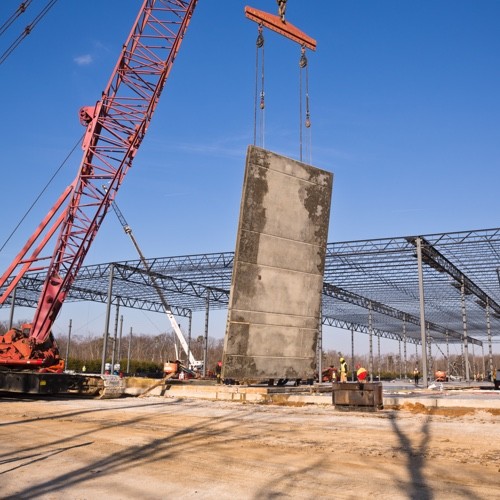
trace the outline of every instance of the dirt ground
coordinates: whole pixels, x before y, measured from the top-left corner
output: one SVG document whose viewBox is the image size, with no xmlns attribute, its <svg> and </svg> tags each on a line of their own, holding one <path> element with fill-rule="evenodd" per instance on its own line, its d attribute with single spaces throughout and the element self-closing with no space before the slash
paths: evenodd
<svg viewBox="0 0 500 500">
<path fill-rule="evenodd" d="M 0 497 L 20 499 L 166 499 L 174 495 L 178 498 L 256 499 L 279 498 L 487 499 L 500 498 L 500 416 L 487 411 L 459 412 L 438 416 L 415 406 L 399 410 L 388 409 L 375 413 L 348 413 L 336 411 L 332 406 L 281 406 L 153 397 L 111 400 L 37 399 L 2 397 L 0 401 L 0 433 L 3 441 L 0 450 Z"/>
</svg>

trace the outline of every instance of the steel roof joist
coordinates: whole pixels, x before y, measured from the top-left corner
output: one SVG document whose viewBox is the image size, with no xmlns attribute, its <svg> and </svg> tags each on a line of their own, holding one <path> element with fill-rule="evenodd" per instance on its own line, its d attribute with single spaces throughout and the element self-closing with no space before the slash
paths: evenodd
<svg viewBox="0 0 500 500">
<path fill-rule="evenodd" d="M 401 340 L 403 336 L 402 318 L 406 315 L 407 341 L 420 343 L 418 269 L 416 249 L 410 236 L 378 239 L 328 243 L 325 263 L 323 313 L 325 324 L 366 332 L 368 300 L 373 304 L 374 323 L 383 337 Z M 421 236 L 424 242 L 424 264 L 425 316 L 432 342 L 457 342 L 463 339 L 462 298 L 465 306 L 468 341 L 474 343 L 487 338 L 487 316 L 489 316 L 491 337 L 500 338 L 500 290 L 497 270 L 500 266 L 500 228 L 435 234 Z M 171 305 L 183 316 L 188 311 L 202 311 L 206 310 L 208 293 L 211 310 L 227 308 L 234 255 L 233 251 L 148 259 L 148 266 L 160 282 Z M 98 302 L 106 302 L 110 270 L 113 265 L 117 271 L 113 288 L 113 301 L 120 297 L 121 304 L 140 309 L 162 311 L 161 305 L 140 261 L 125 261 L 85 266 L 81 268 L 66 300 L 73 302 L 87 300 Z M 39 272 L 24 277 L 17 287 L 15 303 L 21 306 L 36 307 L 45 275 Z M 460 290 L 463 276 L 465 291 L 463 298 Z M 11 296 L 2 307 L 9 306 L 13 300 Z"/>
</svg>

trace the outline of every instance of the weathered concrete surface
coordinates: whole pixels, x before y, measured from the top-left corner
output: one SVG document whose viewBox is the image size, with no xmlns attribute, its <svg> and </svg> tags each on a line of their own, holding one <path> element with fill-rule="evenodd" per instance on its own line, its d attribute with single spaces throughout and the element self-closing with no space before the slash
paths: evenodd
<svg viewBox="0 0 500 500">
<path fill-rule="evenodd" d="M 250 145 L 248 149 L 226 331 L 223 362 L 223 374 L 224 378 L 261 380 L 272 378 L 311 378 L 315 370 L 315 358 L 320 309 L 333 177 L 331 173 Z"/>
<path fill-rule="evenodd" d="M 332 406 L 332 384 L 318 384 L 295 387 L 288 385 L 284 387 L 270 387 L 237 385 L 233 386 L 219 385 L 212 381 L 192 381 L 182 382 L 174 380 L 165 387 L 157 387 L 148 394 L 152 396 L 163 396 L 167 398 L 187 398 L 251 403 L 324 405 Z M 500 391 L 473 389 L 435 391 L 422 389 L 397 391 L 393 389 L 389 383 L 383 386 L 382 400 L 384 409 L 391 410 L 395 409 L 410 410 L 426 409 L 430 411 L 452 409 L 490 410 L 500 414 Z M 138 396 L 145 393 L 148 389 L 158 382 L 158 379 L 132 378 L 127 380 L 126 396 Z M 352 387 L 358 387 L 353 382 Z"/>
</svg>

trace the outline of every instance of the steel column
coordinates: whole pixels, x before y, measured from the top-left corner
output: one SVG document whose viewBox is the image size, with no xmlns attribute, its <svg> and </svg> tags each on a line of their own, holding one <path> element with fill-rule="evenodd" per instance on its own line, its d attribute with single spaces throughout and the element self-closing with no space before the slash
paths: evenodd
<svg viewBox="0 0 500 500">
<path fill-rule="evenodd" d="M 8 330 L 12 329 L 13 327 L 13 322 L 15 306 L 15 302 L 17 290 L 17 284 L 16 286 L 13 290 L 12 295 L 12 300 L 10 310 L 9 321 Z"/>
<path fill-rule="evenodd" d="M 119 336 L 117 353 L 118 363 L 121 363 L 121 351 L 122 343 L 123 323 L 123 315 L 120 316 L 120 321 Z"/>
<path fill-rule="evenodd" d="M 208 342 L 209 317 L 210 301 L 210 291 L 211 290 L 207 289 L 206 300 L 205 323 L 204 341 L 203 364 L 203 375 L 205 378 L 207 374 Z"/>
<path fill-rule="evenodd" d="M 110 269 L 108 289 L 107 302 L 105 323 L 104 330 L 104 337 L 102 355 L 101 371 L 101 375 L 104 374 L 105 365 L 107 353 L 108 341 L 109 332 L 110 316 L 111 307 L 112 299 L 112 293 L 114 274 L 114 264 L 110 264 Z"/>
<path fill-rule="evenodd" d="M 482 380 L 484 380 L 486 373 L 485 359 L 484 350 L 484 345 L 481 346 L 482 350 Z"/>
<path fill-rule="evenodd" d="M 351 376 L 353 383 L 356 379 L 356 373 L 354 361 L 354 330 L 355 329 L 351 328 L 351 345 L 352 373 L 352 378 Z"/>
<path fill-rule="evenodd" d="M 322 326 L 322 314 L 320 313 L 318 325 L 318 337 L 317 348 L 318 370 L 318 382 L 321 383 L 322 381 L 322 359 L 323 351 L 322 342 L 323 338 L 322 337 L 323 333 Z M 320 312 L 322 309 L 320 304 L 320 306 Z"/>
<path fill-rule="evenodd" d="M 463 342 L 460 344 L 461 348 L 461 375 L 464 379 L 465 381 L 465 359 L 464 350 L 464 346 Z"/>
<path fill-rule="evenodd" d="M 111 366 L 111 374 L 115 373 L 114 372 L 115 363 L 116 359 L 116 353 L 118 338 L 119 311 L 120 307 L 120 299 L 121 298 L 117 297 L 117 302 L 115 312 L 114 330 L 113 343 L 112 353 Z"/>
<path fill-rule="evenodd" d="M 192 328 L 192 312 L 190 309 L 188 319 L 188 352 L 191 353 L 191 348 Z M 189 366 L 189 368 L 194 368 L 193 366 Z M 189 354 L 188 356 L 188 364 L 189 362 Z"/>
<path fill-rule="evenodd" d="M 489 300 L 487 300 L 486 305 L 486 311 L 487 333 L 488 341 L 489 363 L 489 372 L 491 375 L 492 378 L 493 376 L 493 365 L 492 342 L 491 325 L 490 316 L 490 311 Z"/>
<path fill-rule="evenodd" d="M 407 364 L 407 341 L 406 322 L 406 318 L 403 322 L 403 338 L 404 358 L 404 369 L 405 379 L 406 379 L 408 375 Z"/>
<path fill-rule="evenodd" d="M 377 364 L 378 380 L 380 383 L 381 377 L 381 350 L 380 339 L 380 335 L 378 335 L 377 338 Z"/>
<path fill-rule="evenodd" d="M 372 304 L 370 301 L 369 306 L 369 313 L 368 317 L 369 329 L 369 373 L 370 381 L 373 382 L 373 327 L 372 308 Z"/>
<path fill-rule="evenodd" d="M 472 345 L 472 367 L 471 365 L 472 371 L 472 380 L 476 381 L 477 379 L 477 370 L 476 365 L 475 352 L 474 345 Z"/>
<path fill-rule="evenodd" d="M 422 240 L 419 236 L 416 240 L 416 244 L 418 269 L 420 313 L 421 346 L 422 352 L 422 370 L 423 386 L 428 387 L 427 361 L 426 356 L 426 333 L 425 310 L 424 285 L 423 277 L 422 254 Z"/>
<path fill-rule="evenodd" d="M 465 302 L 465 284 L 462 276 L 461 291 L 461 306 L 462 310 L 463 330 L 463 342 L 464 352 L 465 374 L 465 378 L 466 382 L 470 382 L 469 358 L 468 353 L 467 323 L 466 307 Z"/>
<path fill-rule="evenodd" d="M 432 380 L 433 371 L 434 373 L 433 366 L 433 360 L 432 353 L 431 338 L 429 329 L 427 326 L 427 336 L 428 356 L 428 366 L 429 376 Z"/>
<path fill-rule="evenodd" d="M 130 327 L 129 340 L 128 350 L 127 357 L 127 374 L 130 374 L 130 359 L 131 353 L 132 335 L 132 327 Z"/>
<path fill-rule="evenodd" d="M 400 376 L 400 380 L 402 380 L 402 363 L 401 346 L 401 340 L 398 341 L 399 351 L 399 366 Z"/>
<path fill-rule="evenodd" d="M 446 346 L 447 368 L 447 372 L 449 378 L 450 372 L 450 364 L 449 345 L 449 337 L 447 332 L 446 335 Z"/>
<path fill-rule="evenodd" d="M 70 343 L 71 339 L 72 323 L 72 319 L 69 320 L 68 333 L 68 337 L 66 349 L 65 360 L 65 370 L 67 370 L 69 363 L 69 359 Z"/>
</svg>

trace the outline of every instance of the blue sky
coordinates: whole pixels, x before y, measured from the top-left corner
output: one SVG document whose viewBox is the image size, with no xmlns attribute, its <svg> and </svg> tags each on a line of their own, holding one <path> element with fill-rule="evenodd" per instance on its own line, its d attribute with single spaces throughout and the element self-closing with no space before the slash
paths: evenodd
<svg viewBox="0 0 500 500">
<path fill-rule="evenodd" d="M 500 160 L 499 35 L 500 2 L 496 0 L 375 0 L 288 0 L 287 19 L 318 40 L 317 53 L 308 53 L 312 133 L 312 164 L 335 174 L 329 241 L 338 241 L 498 227 Z M 275 0 L 200 0 L 144 142 L 116 200 L 148 257 L 234 250 L 246 148 L 253 140 L 256 25 L 243 16 L 245 4 L 275 13 Z M 141 2 L 129 0 L 59 1 L 0 68 L 0 87 L 2 91 L 2 196 L 4 216 L 0 225 L 0 247 L 84 131 L 78 121 L 78 108 L 95 103 L 106 84 Z M 271 32 L 266 32 L 266 148 L 297 159 L 299 154 L 298 73 L 299 46 Z M 21 228 L 0 253 L 0 270 L 4 269 L 74 175 L 82 157 L 78 150 L 51 184 Z M 89 253 L 85 264 L 137 258 L 134 250 L 114 215 L 109 213 Z M 84 328 L 100 330 L 104 311 L 81 313 L 66 304 L 55 327 L 65 330 L 69 317 L 86 316 Z M 1 53 L 46 2 L 34 0 L 27 14 L 0 38 Z M 3 0 L 0 5 L 0 24 L 18 7 L 19 0 Z M 163 323 L 157 315 L 152 321 L 141 313 L 130 313 L 138 324 Z M 225 317 L 212 321 L 211 336 L 222 336 Z M 0 320 L 8 316 L 0 310 Z M 91 326 L 95 313 L 97 326 Z"/>
</svg>

